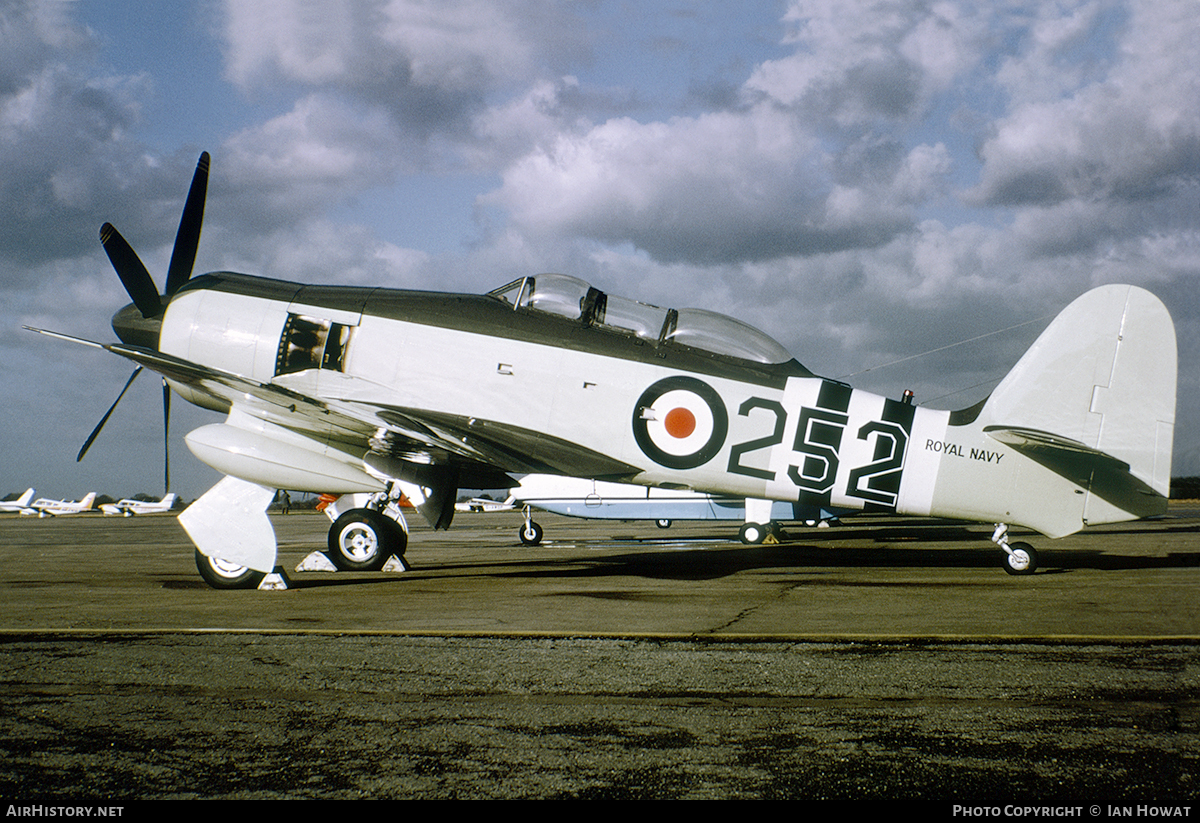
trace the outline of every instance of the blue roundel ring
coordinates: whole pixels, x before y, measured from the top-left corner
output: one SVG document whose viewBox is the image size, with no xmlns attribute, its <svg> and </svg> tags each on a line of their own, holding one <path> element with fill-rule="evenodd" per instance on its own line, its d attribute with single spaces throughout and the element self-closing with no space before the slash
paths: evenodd
<svg viewBox="0 0 1200 823">
<path fill-rule="evenodd" d="M 724 445 L 728 432 L 728 414 L 720 395 L 709 385 L 692 377 L 674 376 L 655 382 L 640 396 L 633 411 L 632 426 L 635 440 L 642 451 L 656 463 L 668 468 L 684 470 L 699 467 L 715 457 Z"/>
</svg>

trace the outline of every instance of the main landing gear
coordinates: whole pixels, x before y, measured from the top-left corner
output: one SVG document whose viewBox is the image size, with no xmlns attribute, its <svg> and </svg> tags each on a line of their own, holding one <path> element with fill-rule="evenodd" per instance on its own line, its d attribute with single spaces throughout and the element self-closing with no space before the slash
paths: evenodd
<svg viewBox="0 0 1200 823">
<path fill-rule="evenodd" d="M 1036 551 L 1030 543 L 1022 542 L 1009 543 L 1007 536 L 1008 529 L 1007 524 L 999 523 L 996 527 L 991 539 L 1005 551 L 1003 563 L 1004 570 L 1011 575 L 1029 575 L 1035 572 L 1038 566 L 1038 556 Z"/>
<path fill-rule="evenodd" d="M 543 528 L 532 519 L 530 506 L 526 506 L 523 511 L 524 518 L 524 522 L 520 528 L 518 535 L 522 544 L 526 546 L 536 546 L 540 545 L 544 534 Z"/>
<path fill-rule="evenodd" d="M 328 549 L 325 554 L 339 571 L 380 571 L 391 557 L 403 557 L 407 543 L 407 534 L 399 523 L 374 510 L 363 508 L 356 508 L 343 513 L 335 520 L 328 533 Z"/>
<path fill-rule="evenodd" d="M 195 549 L 195 563 L 202 578 L 212 587 L 218 589 L 253 589 L 258 587 L 265 577 L 265 573 L 254 570 L 247 567 L 217 558 L 208 557 Z"/>
<path fill-rule="evenodd" d="M 765 543 L 778 543 L 783 535 L 782 528 L 778 522 L 772 520 L 766 523 L 746 522 L 739 531 L 739 538 L 743 544 L 754 545 Z"/>
<path fill-rule="evenodd" d="M 383 571 L 407 571 L 409 567 L 404 559 L 408 537 L 407 525 L 399 506 L 400 496 L 397 489 L 392 494 L 356 495 L 329 501 L 323 509 L 333 522 L 328 532 L 326 550 L 311 553 L 296 567 L 296 571 L 341 571 L 360 572 Z M 338 500 L 347 500 L 353 507 L 341 512 L 337 505 Z"/>
</svg>

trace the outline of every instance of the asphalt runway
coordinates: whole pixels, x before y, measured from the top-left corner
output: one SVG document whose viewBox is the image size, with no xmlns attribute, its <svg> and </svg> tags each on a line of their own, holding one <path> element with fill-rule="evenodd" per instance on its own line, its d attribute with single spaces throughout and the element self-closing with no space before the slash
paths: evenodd
<svg viewBox="0 0 1200 823">
<path fill-rule="evenodd" d="M 187 538 L 172 516 L 0 518 L 0 752 L 0 795 L 7 803 L 132 803 L 144 799 L 227 798 L 752 798 L 923 801 L 950 815 L 953 805 L 1068 804 L 1105 817 L 1122 804 L 1190 805 L 1199 795 L 1200 507 L 1176 504 L 1165 519 L 1096 528 L 1058 541 L 1026 536 L 1040 551 L 1042 568 L 1030 578 L 1003 573 L 987 526 L 873 516 L 828 529 L 792 528 L 781 545 L 742 546 L 733 524 L 608 523 L 540 515 L 547 541 L 536 549 L 520 546 L 514 513 L 459 514 L 450 533 L 434 533 L 414 523 L 405 573 L 333 574 L 289 571 L 324 540 L 329 521 L 316 513 L 273 517 L 291 587 L 285 591 L 214 591 L 198 577 Z"/>
</svg>

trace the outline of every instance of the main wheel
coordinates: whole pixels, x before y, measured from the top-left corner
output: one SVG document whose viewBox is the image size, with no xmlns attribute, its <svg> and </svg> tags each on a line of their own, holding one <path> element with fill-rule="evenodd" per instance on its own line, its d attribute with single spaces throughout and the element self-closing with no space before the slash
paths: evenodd
<svg viewBox="0 0 1200 823">
<path fill-rule="evenodd" d="M 761 524 L 748 522 L 743 525 L 739 532 L 739 537 L 742 542 L 746 544 L 761 544 L 767 535 L 767 528 Z"/>
<path fill-rule="evenodd" d="M 658 528 L 663 529 L 667 529 L 671 527 L 672 523 L 671 519 L 661 518 L 655 521 Z"/>
<path fill-rule="evenodd" d="M 1038 566 L 1038 558 L 1036 550 L 1027 542 L 1016 542 L 1009 544 L 1010 553 L 1005 551 L 1004 560 L 1004 570 L 1011 575 L 1029 575 L 1034 573 Z"/>
<path fill-rule="evenodd" d="M 522 544 L 526 546 L 536 546 L 540 545 L 544 533 L 542 527 L 534 521 L 530 520 L 523 525 L 519 531 L 519 537 Z"/>
<path fill-rule="evenodd" d="M 212 587 L 218 589 L 254 589 L 261 583 L 266 574 L 247 567 L 217 558 L 209 557 L 195 549 L 195 563 L 202 578 Z"/>
<path fill-rule="evenodd" d="M 391 556 L 403 556 L 406 548 L 407 537 L 402 529 L 396 522 L 374 510 L 359 508 L 350 510 L 340 515 L 329 530 L 327 556 L 340 571 L 379 571 Z"/>
</svg>

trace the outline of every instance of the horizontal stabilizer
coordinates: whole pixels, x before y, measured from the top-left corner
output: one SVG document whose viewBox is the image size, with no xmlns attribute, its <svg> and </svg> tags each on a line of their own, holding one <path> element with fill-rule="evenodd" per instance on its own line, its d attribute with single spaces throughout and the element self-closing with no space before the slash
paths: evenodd
<svg viewBox="0 0 1200 823">
<path fill-rule="evenodd" d="M 983 429 L 990 437 L 1015 449 L 1031 459 L 1119 509 L 1139 517 L 1165 514 L 1168 499 L 1148 484 L 1131 473 L 1129 464 L 1106 453 L 1077 441 L 1048 432 L 1023 428 L 988 426 Z"/>
</svg>

